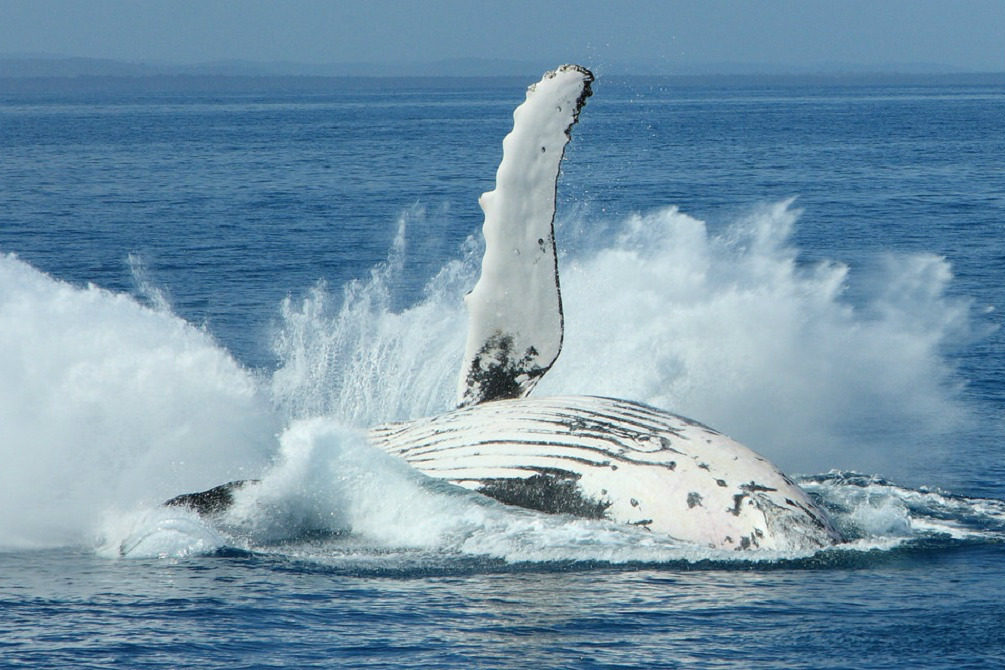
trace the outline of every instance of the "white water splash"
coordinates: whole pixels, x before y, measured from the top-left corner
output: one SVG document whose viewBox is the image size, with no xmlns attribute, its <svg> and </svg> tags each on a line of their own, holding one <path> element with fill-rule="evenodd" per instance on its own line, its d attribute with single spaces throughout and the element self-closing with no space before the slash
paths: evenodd
<svg viewBox="0 0 1005 670">
<path fill-rule="evenodd" d="M 465 247 L 463 260 L 448 262 L 426 288 L 421 302 L 403 311 L 392 311 L 391 287 L 398 279 L 403 269 L 407 217 L 403 219 L 388 261 L 372 270 L 368 281 L 352 281 L 343 288 L 340 302 L 323 284 L 313 288 L 308 296 L 298 303 L 288 298 L 282 305 L 283 326 L 275 338 L 275 350 L 282 363 L 272 377 L 271 390 L 276 404 L 289 417 L 333 416 L 347 425 L 365 428 L 384 422 L 434 414 L 451 407 L 463 350 L 466 324 L 461 297 L 474 281 L 477 247 L 471 243 Z"/>
<path fill-rule="evenodd" d="M 852 472 L 833 471 L 829 474 L 802 478 L 800 486 L 818 496 L 832 511 L 846 537 L 862 545 L 883 540 L 901 541 L 920 537 L 999 541 L 1005 537 L 1005 501 L 957 496 L 938 490 L 905 488 L 878 477 Z"/>
<path fill-rule="evenodd" d="M 80 288 L 52 279 L 11 256 L 0 256 L 0 501 L 0 547 L 60 546 L 88 542 L 102 513 L 112 507 L 124 510 L 155 504 L 176 494 L 255 474 L 266 464 L 277 423 L 251 377 L 205 333 L 167 312 L 146 308 L 130 297 L 93 287 Z"/>
<path fill-rule="evenodd" d="M 153 286 L 143 288 L 155 308 L 94 287 L 76 288 L 48 277 L 10 256 L 0 258 L 0 450 L 0 500 L 5 513 L 0 523 L 0 547 L 80 545 L 101 534 L 103 551 L 115 556 L 124 546 L 135 555 L 183 556 L 233 545 L 321 560 L 335 555 L 370 556 L 414 552 L 443 557 L 488 557 L 510 562 L 563 560 L 646 561 L 728 559 L 635 529 L 510 509 L 429 480 L 364 444 L 358 430 L 379 422 L 435 413 L 451 408 L 467 322 L 461 299 L 477 274 L 478 244 L 469 241 L 460 259 L 446 263 L 415 306 L 395 311 L 391 287 L 400 282 L 406 245 L 404 225 L 388 262 L 335 295 L 319 285 L 302 301 L 287 300 L 276 342 L 282 363 L 264 389 L 207 335 L 171 314 Z M 798 214 L 785 202 L 740 220 L 726 233 L 712 237 L 702 223 L 671 208 L 629 218 L 605 244 L 562 258 L 566 349 L 535 393 L 600 393 L 643 400 L 693 417 L 730 433 L 785 466 L 820 471 L 836 467 L 871 468 L 867 457 L 886 448 L 868 436 L 887 436 L 910 424 L 909 441 L 936 434 L 961 415 L 942 350 L 969 335 L 969 306 L 944 295 L 952 274 L 944 260 L 929 256 L 890 257 L 861 283 L 865 300 L 853 305 L 844 296 L 852 277 L 841 263 L 803 267 L 789 238 Z M 911 491 L 846 502 L 847 484 L 832 484 L 814 490 L 838 510 L 837 521 L 858 533 L 857 547 L 884 547 L 944 529 L 908 501 Z M 184 510 L 157 508 L 164 498 L 248 477 L 262 477 L 263 485 L 238 495 L 238 505 L 222 524 L 207 524 Z M 963 508 L 946 512 L 956 520 L 975 512 L 962 500 Z M 992 524 L 997 516 L 978 515 L 975 527 Z"/>
<path fill-rule="evenodd" d="M 835 467 L 881 470 L 905 448 L 937 440 L 963 425 L 967 415 L 956 395 L 958 383 L 944 353 L 970 338 L 970 303 L 945 295 L 952 275 L 946 260 L 929 255 L 889 256 L 858 281 L 839 261 L 803 266 L 790 238 L 799 213 L 787 201 L 756 210 L 718 236 L 708 234 L 704 223 L 670 208 L 628 218 L 613 228 L 610 238 L 596 247 L 565 257 L 561 265 L 565 318 L 565 347 L 553 369 L 541 382 L 536 395 L 583 393 L 635 399 L 688 416 L 724 431 L 788 469 L 819 471 Z M 476 271 L 476 246 L 470 243 L 464 260 L 448 263 L 417 305 L 399 312 L 392 311 L 389 291 L 404 247 L 401 237 L 389 262 L 375 271 L 368 282 L 348 285 L 337 310 L 332 306 L 337 300 L 320 286 L 299 306 L 287 301 L 278 351 L 284 363 L 273 379 L 273 391 L 280 405 L 295 408 L 295 416 L 332 415 L 359 426 L 435 413 L 451 408 L 465 320 L 461 299 Z M 855 306 L 844 296 L 853 280 L 866 299 Z"/>
<path fill-rule="evenodd" d="M 541 384 L 540 393 L 581 392 L 632 398 L 693 417 L 735 437 L 787 469 L 872 468 L 886 464 L 884 452 L 896 446 L 915 445 L 959 425 L 965 414 L 955 394 L 956 382 L 944 356 L 947 347 L 963 342 L 969 331 L 969 303 L 945 296 L 951 273 L 946 260 L 925 254 L 887 258 L 866 280 L 866 304 L 854 306 L 844 297 L 851 278 L 848 267 L 835 261 L 804 267 L 790 238 L 799 213 L 788 201 L 756 210 L 717 236 L 710 235 L 702 222 L 670 208 L 632 217 L 618 227 L 615 238 L 601 249 L 570 258 L 562 267 L 567 321 L 567 345 L 554 369 Z"/>
</svg>

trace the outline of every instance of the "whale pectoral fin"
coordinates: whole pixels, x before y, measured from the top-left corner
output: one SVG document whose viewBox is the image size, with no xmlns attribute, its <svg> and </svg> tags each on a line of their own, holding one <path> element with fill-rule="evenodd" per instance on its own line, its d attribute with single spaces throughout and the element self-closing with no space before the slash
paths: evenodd
<svg viewBox="0 0 1005 670">
<path fill-rule="evenodd" d="M 566 65 L 550 73 L 528 90 L 526 100 L 514 111 L 514 127 L 503 143 L 503 157 L 497 172 L 495 190 L 484 194 L 479 201 L 485 216 L 483 231 L 486 244 L 480 278 L 465 300 L 469 315 L 468 338 L 458 389 L 458 406 L 472 405 L 488 401 L 526 396 L 557 359 L 563 340 L 563 316 L 553 227 L 558 174 L 570 132 L 590 91 L 594 75 L 581 66 Z"/>
</svg>

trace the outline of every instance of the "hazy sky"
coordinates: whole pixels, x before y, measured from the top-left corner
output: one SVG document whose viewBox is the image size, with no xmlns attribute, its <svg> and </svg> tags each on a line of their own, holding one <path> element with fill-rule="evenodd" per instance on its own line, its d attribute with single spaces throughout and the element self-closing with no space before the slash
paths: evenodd
<svg viewBox="0 0 1005 670">
<path fill-rule="evenodd" d="M 977 71 L 1005 71 L 1005 0 L 690 0 L 686 1 L 576 0 L 353 0 L 0 0 L 0 54 L 25 53 L 96 57 L 148 62 L 192 63 L 224 60 L 289 61 L 308 63 L 433 61 L 460 57 L 554 62 L 581 61 L 598 68 L 614 63 L 657 62 L 670 72 L 678 65 L 731 62 L 796 65 L 835 62 L 859 65 L 937 63 Z"/>
</svg>

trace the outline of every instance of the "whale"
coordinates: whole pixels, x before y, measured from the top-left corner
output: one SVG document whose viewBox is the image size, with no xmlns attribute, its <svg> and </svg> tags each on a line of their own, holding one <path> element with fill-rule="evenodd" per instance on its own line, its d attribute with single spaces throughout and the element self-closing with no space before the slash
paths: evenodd
<svg viewBox="0 0 1005 670">
<path fill-rule="evenodd" d="M 468 316 L 468 331 L 455 408 L 434 416 L 379 425 L 366 432 L 369 444 L 403 460 L 419 472 L 510 505 L 546 513 L 626 524 L 682 542 L 719 550 L 807 551 L 824 548 L 844 541 L 827 512 L 791 478 L 758 453 L 702 423 L 632 400 L 583 395 L 535 396 L 533 390 L 559 357 L 565 333 L 554 223 L 559 172 L 572 131 L 592 91 L 593 75 L 586 67 L 564 64 L 527 89 L 526 98 L 513 112 L 513 128 L 505 138 L 494 190 L 480 196 L 485 244 L 479 278 L 464 300 Z M 235 481 L 206 491 L 177 496 L 164 504 L 188 507 L 209 518 L 226 512 L 240 489 L 257 486 L 255 481 Z"/>
</svg>

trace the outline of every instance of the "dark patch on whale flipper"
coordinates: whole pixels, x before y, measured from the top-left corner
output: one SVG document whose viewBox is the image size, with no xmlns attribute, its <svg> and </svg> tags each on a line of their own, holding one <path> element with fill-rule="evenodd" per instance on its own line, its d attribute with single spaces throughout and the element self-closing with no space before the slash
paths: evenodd
<svg viewBox="0 0 1005 670">
<path fill-rule="evenodd" d="M 227 511 L 234 503 L 234 493 L 249 484 L 257 484 L 260 480 L 236 480 L 204 491 L 179 495 L 164 502 L 163 506 L 174 506 L 191 508 L 201 516 L 210 516 Z"/>
<path fill-rule="evenodd" d="M 577 483 L 579 478 L 576 474 L 557 471 L 553 473 L 540 473 L 524 479 L 510 478 L 487 479 L 477 492 L 506 504 L 553 514 L 567 514 L 582 518 L 601 519 L 606 518 L 606 511 L 612 502 L 600 501 L 584 496 Z"/>
<path fill-rule="evenodd" d="M 512 335 L 499 333 L 486 340 L 477 357 L 471 363 L 467 372 L 467 388 L 477 388 L 482 398 L 494 400 L 518 398 L 527 394 L 549 368 L 541 368 L 533 363 L 539 354 L 533 346 L 529 347 L 519 359 L 516 354 Z"/>
</svg>

